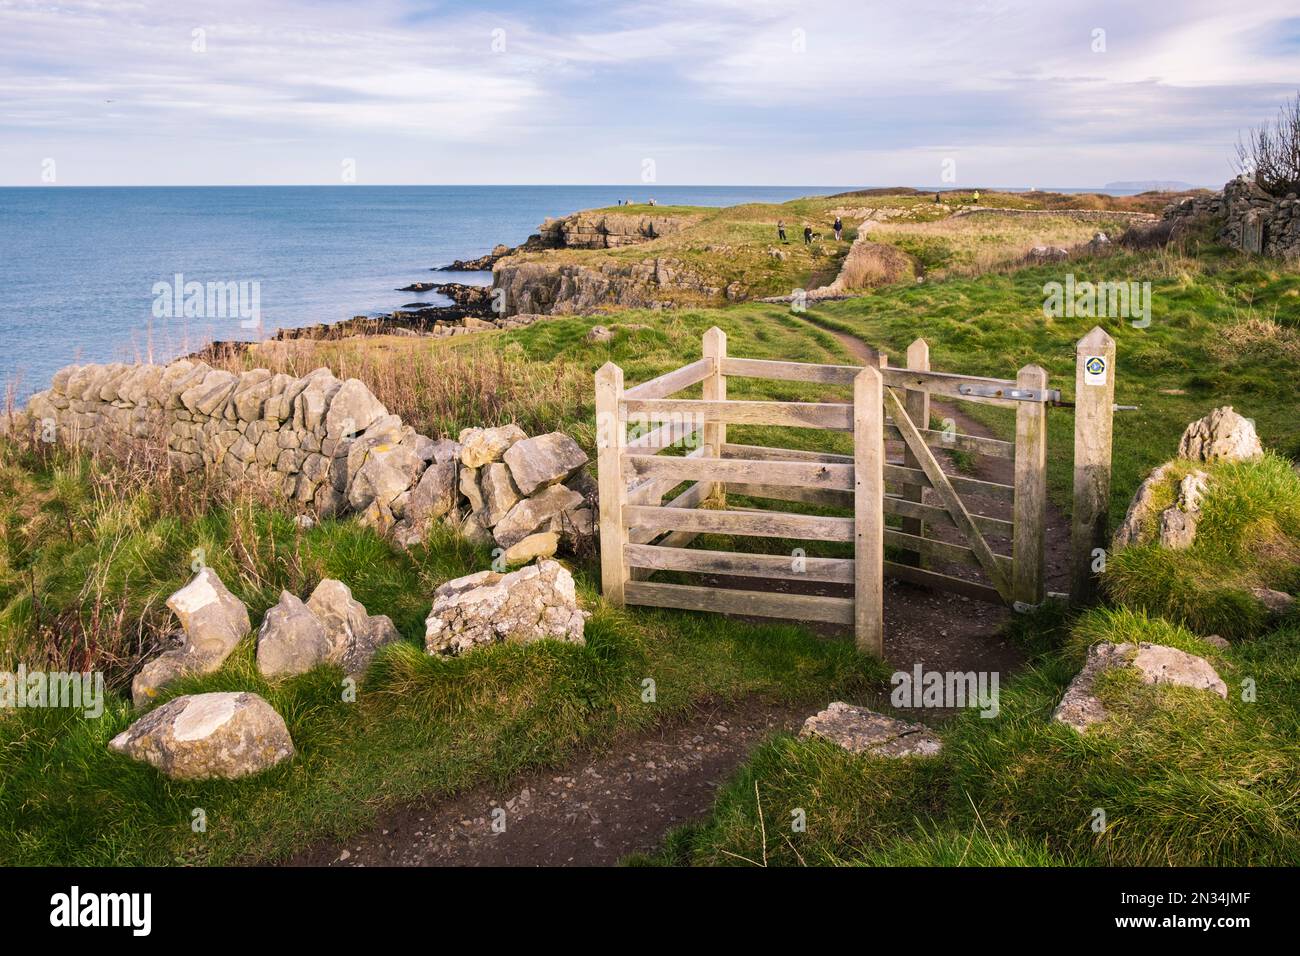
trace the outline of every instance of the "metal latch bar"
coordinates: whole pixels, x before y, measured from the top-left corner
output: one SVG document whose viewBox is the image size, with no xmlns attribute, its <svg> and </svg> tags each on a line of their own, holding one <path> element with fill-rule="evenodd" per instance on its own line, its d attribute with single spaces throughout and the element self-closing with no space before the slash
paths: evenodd
<svg viewBox="0 0 1300 956">
<path fill-rule="evenodd" d="M 997 398 L 1007 400 L 1033 402 L 1059 402 L 1061 395 L 1059 390 L 1053 389 L 1021 388 L 979 384 L 960 384 L 957 389 L 959 394 L 977 397 Z"/>
</svg>

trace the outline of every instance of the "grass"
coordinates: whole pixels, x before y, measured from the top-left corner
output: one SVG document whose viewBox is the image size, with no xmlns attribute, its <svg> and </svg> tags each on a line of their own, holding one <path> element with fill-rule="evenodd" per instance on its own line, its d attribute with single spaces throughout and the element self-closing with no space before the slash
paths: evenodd
<svg viewBox="0 0 1300 956">
<path fill-rule="evenodd" d="M 646 864 L 701 865 L 1066 865 L 1293 865 L 1300 856 L 1300 812 L 1293 787 L 1300 772 L 1300 702 L 1293 693 L 1300 628 L 1281 629 L 1221 652 L 1174 626 L 1127 612 L 1095 611 L 1079 618 L 1063 648 L 1037 654 L 1029 668 L 1002 688 L 1000 716 L 988 721 L 969 711 L 945 726 L 943 753 L 925 761 L 852 756 L 827 743 L 782 737 L 767 743 L 723 792 L 708 820 L 675 832 L 658 854 L 631 861 Z M 1048 720 L 1064 686 L 1082 661 L 1082 646 L 1095 639 L 1137 639 L 1180 645 L 1209 657 L 1230 685 L 1227 702 L 1205 692 L 1114 681 L 1101 692 L 1113 716 L 1107 728 L 1084 735 Z M 1249 675 L 1261 689 L 1256 703 L 1243 700 L 1239 681 Z M 794 832 L 790 822 L 796 809 L 804 812 L 806 832 Z M 1105 816 L 1104 830 L 1094 831 L 1099 809 Z"/>
</svg>

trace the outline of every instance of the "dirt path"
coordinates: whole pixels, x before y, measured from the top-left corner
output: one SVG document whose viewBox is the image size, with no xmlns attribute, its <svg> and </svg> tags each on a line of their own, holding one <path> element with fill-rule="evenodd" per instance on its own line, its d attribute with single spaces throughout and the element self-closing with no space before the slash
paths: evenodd
<svg viewBox="0 0 1300 956">
<path fill-rule="evenodd" d="M 514 779 L 507 788 L 482 787 L 445 801 L 414 804 L 385 813 L 373 829 L 339 847 L 336 843 L 308 848 L 289 861 L 290 866 L 610 866 L 632 853 L 654 850 L 672 828 L 708 813 L 719 785 L 727 780 L 759 742 L 779 730 L 796 730 L 810 711 L 752 701 L 736 709 L 702 705 L 688 720 L 617 742 L 611 752 L 561 770 L 536 771 Z"/>
</svg>

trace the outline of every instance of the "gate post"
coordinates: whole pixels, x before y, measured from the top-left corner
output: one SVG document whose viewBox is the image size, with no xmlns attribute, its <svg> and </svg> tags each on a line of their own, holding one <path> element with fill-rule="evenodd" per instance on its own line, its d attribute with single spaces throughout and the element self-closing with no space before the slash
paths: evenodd
<svg viewBox="0 0 1300 956">
<path fill-rule="evenodd" d="M 1020 401 L 1017 406 L 1016 419 L 1014 472 L 1012 604 L 1037 606 L 1044 600 L 1044 548 L 1046 513 L 1046 405 L 1040 401 Z M 1017 388 L 1042 390 L 1047 388 L 1047 372 L 1040 367 L 1030 364 L 1018 371 Z"/>
<path fill-rule="evenodd" d="M 918 430 L 928 430 L 930 426 L 930 394 L 925 388 L 909 389 L 904 392 L 904 409 Z M 929 345 L 923 338 L 918 338 L 908 347 L 906 356 L 908 370 L 930 371 Z M 903 517 L 901 525 L 902 532 L 919 537 L 924 536 L 924 521 L 919 518 Z M 918 485 L 903 485 L 902 496 L 918 503 L 923 501 L 924 489 Z M 921 462 L 905 441 L 903 446 L 904 456 L 903 463 L 906 467 L 921 470 Z M 903 557 L 907 563 L 922 566 L 924 562 L 921 554 L 917 552 L 906 552 Z"/>
<path fill-rule="evenodd" d="M 884 484 L 884 434 L 883 381 L 879 369 L 867 366 L 854 378 L 854 495 L 855 499 L 854 606 L 855 643 L 859 650 L 883 658 Z"/>
<path fill-rule="evenodd" d="M 702 384 L 702 396 L 705 401 L 722 401 L 726 399 L 726 378 L 722 371 L 722 363 L 727 353 L 727 338 L 725 333 L 715 325 L 703 334 L 703 357 L 713 359 L 714 369 Z M 703 430 L 704 443 L 708 449 L 706 455 L 711 458 L 722 458 L 722 446 L 726 441 L 726 423 L 706 423 Z M 709 486 L 704 497 L 714 497 L 720 507 L 725 505 L 726 487 L 725 483 L 717 482 Z"/>
<path fill-rule="evenodd" d="M 621 472 L 621 457 L 626 441 L 626 430 L 622 412 L 623 390 L 623 373 L 620 367 L 609 361 L 595 374 L 595 400 L 602 592 L 606 600 L 619 607 L 625 603 L 624 587 L 628 577 L 624 551 L 626 537 L 622 513 L 626 492 L 626 483 Z"/>
<path fill-rule="evenodd" d="M 1096 598 L 1097 580 L 1093 568 L 1095 550 L 1109 547 L 1109 516 L 1115 376 L 1115 342 L 1102 328 L 1095 327 L 1077 343 L 1072 534 L 1072 574 L 1070 600 L 1074 604 L 1090 603 Z"/>
</svg>

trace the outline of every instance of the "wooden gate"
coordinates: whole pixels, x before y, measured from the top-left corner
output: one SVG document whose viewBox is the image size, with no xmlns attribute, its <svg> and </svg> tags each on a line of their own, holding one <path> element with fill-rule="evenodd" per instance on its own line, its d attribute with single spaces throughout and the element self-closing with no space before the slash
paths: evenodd
<svg viewBox="0 0 1300 956">
<path fill-rule="evenodd" d="M 1012 381 L 930 371 L 927 345 L 919 339 L 908 351 L 908 368 L 836 366 L 728 357 L 724 332 L 714 327 L 704 335 L 703 358 L 645 383 L 624 388 L 622 369 L 610 362 L 595 375 L 602 577 L 604 595 L 615 604 L 632 604 L 837 623 L 853 627 L 859 648 L 883 654 L 883 575 L 1006 604 L 1037 605 L 1044 597 L 1044 529 L 1046 513 L 1046 404 L 1060 397 L 1047 389 L 1046 372 L 1031 364 Z M 930 396 L 998 405 L 1016 411 L 1016 441 L 1010 442 L 930 428 Z M 787 426 L 853 433 L 853 455 L 731 443 L 726 436 L 730 424 Z M 714 551 L 686 547 L 701 533 L 852 543 L 853 558 L 813 557 Z M 727 399 L 727 378 L 755 378 L 851 387 L 851 400 L 841 402 L 736 401 Z M 658 570 L 852 587 L 852 597 L 649 581 Z M 1014 485 L 945 472 L 939 454 L 1012 459 Z M 727 507 L 727 494 L 851 510 L 848 516 Z M 699 383 L 701 399 L 671 397 Z M 887 456 L 892 444 L 902 456 Z"/>
</svg>

